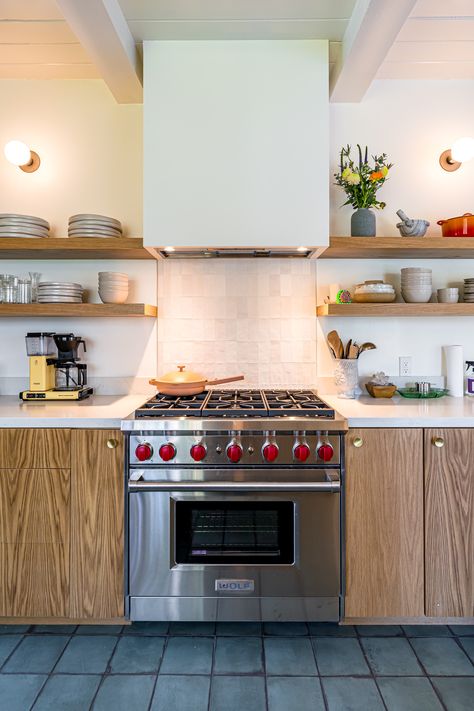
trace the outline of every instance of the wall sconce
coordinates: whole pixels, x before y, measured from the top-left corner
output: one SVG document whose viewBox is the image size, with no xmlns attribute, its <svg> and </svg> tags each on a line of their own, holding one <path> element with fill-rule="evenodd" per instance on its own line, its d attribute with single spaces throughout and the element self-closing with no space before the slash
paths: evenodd
<svg viewBox="0 0 474 711">
<path fill-rule="evenodd" d="M 40 158 L 38 154 L 30 149 L 26 144 L 18 140 L 12 140 L 5 144 L 4 151 L 5 156 L 8 161 L 19 168 L 23 171 L 29 173 L 35 172 L 40 167 Z"/>
<path fill-rule="evenodd" d="M 446 150 L 440 155 L 439 162 L 442 168 L 448 172 L 452 172 L 458 169 L 462 163 L 474 158 L 474 138 L 470 137 L 462 137 L 455 141 L 451 149 Z"/>
</svg>

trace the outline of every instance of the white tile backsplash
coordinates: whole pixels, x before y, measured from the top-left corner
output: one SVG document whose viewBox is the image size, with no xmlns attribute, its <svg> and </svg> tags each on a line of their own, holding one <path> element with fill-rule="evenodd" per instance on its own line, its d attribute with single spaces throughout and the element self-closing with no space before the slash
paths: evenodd
<svg viewBox="0 0 474 711">
<path fill-rule="evenodd" d="M 179 362 L 212 378 L 244 373 L 246 387 L 295 387 L 314 386 L 316 379 L 316 263 L 308 260 L 268 259 L 223 260 L 159 261 L 158 266 L 158 365 L 160 374 L 174 369 Z"/>
</svg>

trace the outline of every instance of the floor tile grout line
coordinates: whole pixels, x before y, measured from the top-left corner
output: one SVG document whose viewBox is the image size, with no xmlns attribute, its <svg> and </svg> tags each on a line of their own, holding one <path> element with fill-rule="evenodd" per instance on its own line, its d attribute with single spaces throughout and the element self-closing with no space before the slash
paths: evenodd
<svg viewBox="0 0 474 711">
<path fill-rule="evenodd" d="M 427 670 L 420 657 L 419 657 L 413 644 L 411 638 L 408 639 L 409 644 L 413 652 L 425 675 L 435 695 L 438 699 L 442 707 L 445 711 L 449 711 L 443 701 L 440 694 L 438 692 L 431 679 L 429 673 L 428 675 Z"/>
<path fill-rule="evenodd" d="M 23 635 L 22 634 L 21 638 L 14 647 L 10 653 L 4 661 L 2 665 L 0 665 L 0 674 L 2 674 L 5 666 L 24 640 L 25 636 Z"/>
<path fill-rule="evenodd" d="M 320 673 L 315 642 L 317 638 L 310 636 L 310 642 L 313 652 L 316 668 L 317 673 L 317 677 L 323 700 L 323 703 L 326 711 L 329 711 L 329 707 L 325 691 L 323 687 L 322 678 Z M 310 628 L 308 632 L 311 632 Z"/>
<path fill-rule="evenodd" d="M 119 643 L 121 635 L 119 633 L 117 636 L 117 641 L 110 655 L 108 663 L 105 670 L 101 675 L 101 679 L 96 690 L 95 694 L 94 694 L 89 707 L 89 711 L 92 710 L 100 690 L 102 687 L 106 678 L 109 676 L 108 671 L 113 655 L 114 655 Z"/>
<path fill-rule="evenodd" d="M 269 710 L 267 681 L 268 677 L 267 671 L 266 652 L 264 639 L 264 626 L 262 623 L 261 630 L 260 642 L 261 646 L 261 661 L 263 673 L 264 680 L 264 684 L 265 704 L 266 711 Z"/>
<path fill-rule="evenodd" d="M 360 648 L 361 648 L 361 652 L 367 665 L 372 679 L 377 690 L 382 703 L 383 708 L 387 711 L 389 711 L 384 698 L 379 686 L 376 676 L 368 657 L 364 646 L 360 637 L 358 640 Z M 373 640 L 376 637 L 372 637 Z"/>
<path fill-rule="evenodd" d="M 50 677 L 48 673 L 43 683 L 40 687 L 33 701 L 28 710 L 29 711 L 33 711 L 34 707 L 40 696 L 45 687 L 48 682 Z"/>
</svg>

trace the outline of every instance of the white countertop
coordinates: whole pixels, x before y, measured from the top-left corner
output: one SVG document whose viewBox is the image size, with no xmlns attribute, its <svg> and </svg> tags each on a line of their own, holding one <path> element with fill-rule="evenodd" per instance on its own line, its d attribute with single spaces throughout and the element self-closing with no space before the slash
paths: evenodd
<svg viewBox="0 0 474 711">
<path fill-rule="evenodd" d="M 77 402 L 52 401 L 38 402 L 21 402 L 17 396 L 0 396 L 0 428 L 107 428 L 120 429 L 121 421 L 133 413 L 133 411 L 148 399 L 147 395 L 94 395 L 87 399 Z"/>
<path fill-rule="evenodd" d="M 390 399 L 372 398 L 368 394 L 352 400 L 339 399 L 334 393 L 327 395 L 320 393 L 322 398 L 348 420 L 349 427 L 458 427 L 474 428 L 474 398 L 469 397 L 457 398 L 447 396 L 439 399 L 408 399 L 397 395 Z"/>
</svg>

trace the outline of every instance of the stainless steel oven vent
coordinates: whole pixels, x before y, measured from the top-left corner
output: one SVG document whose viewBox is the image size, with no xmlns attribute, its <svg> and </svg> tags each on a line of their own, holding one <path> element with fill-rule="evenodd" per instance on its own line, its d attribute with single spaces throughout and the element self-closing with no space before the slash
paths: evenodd
<svg viewBox="0 0 474 711">
<path fill-rule="evenodd" d="M 167 259 L 207 259 L 230 258 L 308 258 L 312 256 L 315 250 L 311 248 L 304 249 L 294 248 L 198 248 L 176 248 L 171 251 L 162 248 L 158 248 L 161 257 Z"/>
</svg>

